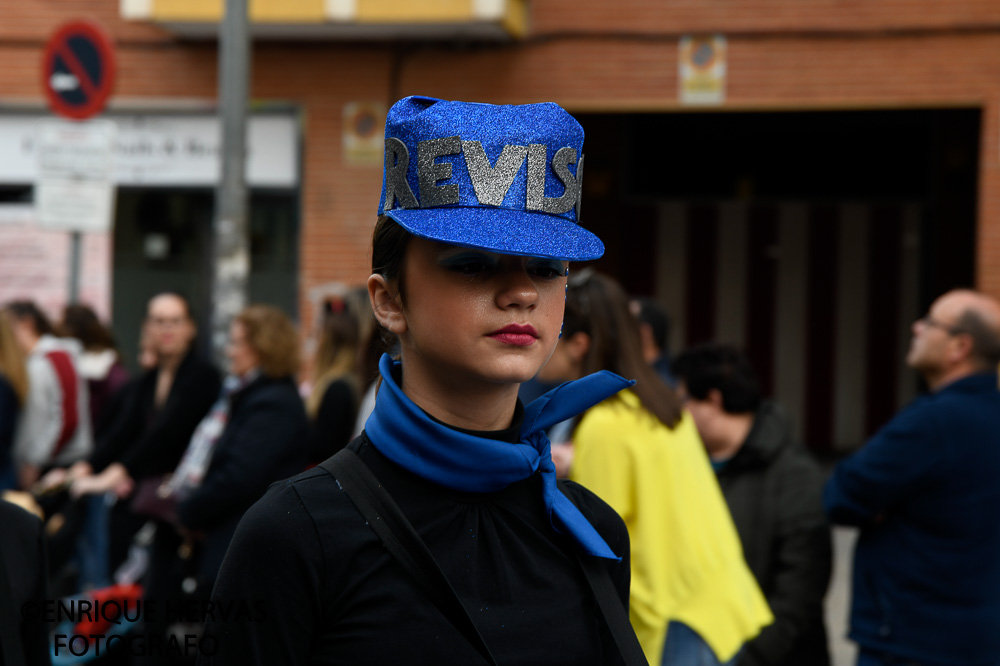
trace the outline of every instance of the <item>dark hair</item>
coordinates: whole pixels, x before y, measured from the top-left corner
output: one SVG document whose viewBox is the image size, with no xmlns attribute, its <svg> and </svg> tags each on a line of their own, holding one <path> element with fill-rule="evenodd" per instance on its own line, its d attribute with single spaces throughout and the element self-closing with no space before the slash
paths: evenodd
<svg viewBox="0 0 1000 666">
<path fill-rule="evenodd" d="M 714 343 L 707 343 L 689 349 L 676 358 L 672 366 L 672 371 L 678 379 L 684 381 L 688 395 L 698 400 L 705 400 L 712 389 L 718 390 L 722 396 L 724 412 L 735 414 L 754 412 L 761 403 L 761 392 L 758 378 L 746 356 L 738 349 L 732 346 Z"/>
<path fill-rule="evenodd" d="M 973 344 L 972 358 L 984 369 L 993 370 L 1000 364 L 1000 336 L 996 330 L 992 328 L 979 311 L 969 306 L 959 317 L 954 328 L 958 332 L 967 334 L 971 337 Z"/>
<path fill-rule="evenodd" d="M 643 406 L 670 428 L 675 427 L 682 415 L 681 405 L 675 394 L 643 358 L 638 323 L 629 308 L 629 301 L 622 287 L 613 279 L 587 268 L 577 273 L 571 272 L 568 284 L 563 334 L 568 337 L 581 331 L 590 336 L 590 347 L 582 365 L 584 375 L 603 370 L 608 370 L 637 381 L 632 390 L 639 398 Z"/>
<path fill-rule="evenodd" d="M 85 350 L 91 351 L 116 350 L 116 346 L 112 334 L 101 322 L 93 309 L 88 306 L 80 304 L 71 304 L 64 307 L 61 324 L 61 328 L 66 335 L 80 340 Z"/>
<path fill-rule="evenodd" d="M 149 306 L 156 299 L 167 296 L 175 298 L 181 301 L 184 307 L 186 316 L 190 321 L 195 322 L 196 320 L 191 305 L 190 300 L 185 296 L 180 293 L 173 291 L 163 291 L 153 294 L 147 301 L 147 315 Z"/>
<path fill-rule="evenodd" d="M 665 309 L 654 299 L 647 297 L 638 297 L 633 300 L 638 306 L 637 318 L 641 322 L 650 326 L 654 342 L 660 351 L 666 353 L 668 349 L 668 341 L 670 330 L 670 318 Z"/>
<path fill-rule="evenodd" d="M 372 243 L 372 273 L 381 275 L 389 282 L 394 282 L 400 298 L 404 297 L 403 271 L 405 254 L 412 235 L 391 218 L 385 215 L 379 215 L 374 229 Z M 379 349 L 390 349 L 395 343 L 397 336 L 376 321 L 376 328 L 378 335 L 372 335 L 368 345 L 367 352 L 374 352 Z M 376 358 L 382 354 L 378 351 Z"/>
<path fill-rule="evenodd" d="M 29 319 L 38 335 L 55 335 L 55 330 L 47 316 L 41 311 L 33 301 L 27 300 L 17 300 L 9 303 L 6 307 L 6 309 L 14 319 L 22 320 Z"/>
<path fill-rule="evenodd" d="M 372 242 L 372 273 L 384 276 L 387 281 L 396 281 L 401 295 L 403 291 L 402 281 L 404 258 L 411 234 L 391 218 L 385 215 L 378 217 L 374 230 Z"/>
</svg>

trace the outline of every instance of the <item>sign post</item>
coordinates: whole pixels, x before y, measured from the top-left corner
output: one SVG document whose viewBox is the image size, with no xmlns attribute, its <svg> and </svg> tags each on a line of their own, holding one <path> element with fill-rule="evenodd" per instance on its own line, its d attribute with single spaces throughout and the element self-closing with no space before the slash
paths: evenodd
<svg viewBox="0 0 1000 666">
<path fill-rule="evenodd" d="M 248 226 L 248 194 L 246 184 L 246 135 L 251 63 L 248 0 L 225 0 L 225 16 L 220 28 L 219 61 L 219 111 L 222 125 L 221 176 L 216 192 L 216 207 L 214 225 L 214 267 L 210 303 L 212 334 L 212 347 L 215 359 L 224 367 L 226 362 L 225 349 L 231 320 L 246 305 L 250 268 L 250 246 Z"/>
<path fill-rule="evenodd" d="M 38 224 L 42 228 L 67 231 L 71 234 L 70 255 L 69 302 L 77 302 L 79 293 L 79 275 L 81 236 L 82 232 L 106 232 L 110 229 L 113 210 L 115 188 L 113 181 L 113 145 L 116 127 L 109 121 L 91 121 L 84 123 L 70 123 L 63 121 L 48 121 L 42 126 L 38 135 L 38 175 L 35 188 L 35 205 Z"/>
<path fill-rule="evenodd" d="M 39 222 L 43 227 L 67 229 L 71 234 L 69 301 L 78 301 L 81 232 L 87 230 L 108 230 L 114 193 L 110 167 L 113 127 L 108 124 L 100 126 L 74 128 L 50 126 L 42 130 L 39 178 L 35 196 Z M 72 21 L 59 27 L 46 43 L 43 56 L 42 83 L 49 106 L 56 113 L 72 120 L 85 120 L 102 111 L 113 89 L 116 70 L 115 54 L 112 40 L 99 25 L 90 21 Z"/>
</svg>

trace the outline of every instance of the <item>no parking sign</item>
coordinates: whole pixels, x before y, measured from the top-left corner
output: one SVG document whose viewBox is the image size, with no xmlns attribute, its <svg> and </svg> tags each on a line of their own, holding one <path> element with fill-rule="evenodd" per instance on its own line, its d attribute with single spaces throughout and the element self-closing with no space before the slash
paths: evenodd
<svg viewBox="0 0 1000 666">
<path fill-rule="evenodd" d="M 81 20 L 63 24 L 48 41 L 45 48 L 42 71 L 43 85 L 50 108 L 61 115 L 76 120 L 86 119 L 100 112 L 110 96 L 113 88 L 116 70 L 113 44 L 107 33 L 98 25 L 90 21 Z"/>
</svg>

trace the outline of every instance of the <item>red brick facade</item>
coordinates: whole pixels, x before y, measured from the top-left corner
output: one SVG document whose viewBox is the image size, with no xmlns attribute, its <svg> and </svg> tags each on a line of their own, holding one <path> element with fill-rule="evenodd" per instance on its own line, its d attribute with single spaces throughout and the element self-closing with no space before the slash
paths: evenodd
<svg viewBox="0 0 1000 666">
<path fill-rule="evenodd" d="M 409 93 L 494 102 L 557 101 L 573 111 L 668 111 L 678 109 L 678 38 L 684 34 L 708 32 L 726 35 L 729 49 L 726 102 L 719 110 L 762 110 L 857 109 L 974 106 L 982 109 L 977 244 L 978 287 L 1000 296 L 1000 5 L 994 0 L 760 0 L 749 1 L 534 0 L 530 3 L 529 37 L 518 43 L 458 46 L 320 42 L 257 42 L 253 52 L 253 98 L 299 104 L 304 116 L 300 298 L 303 319 L 312 317 L 305 297 L 310 287 L 333 280 L 357 282 L 367 276 L 370 234 L 380 187 L 380 168 L 346 165 L 341 156 L 342 105 L 351 101 L 390 101 Z M 181 41 L 154 26 L 121 20 L 117 0 L 80 0 L 69 4 L 31 0 L 7 3 L 0 29 L 0 107 L 42 104 L 39 69 L 43 42 L 59 22 L 84 15 L 107 25 L 118 43 L 120 72 L 115 104 L 169 104 L 172 99 L 212 101 L 216 90 L 216 43 Z"/>
</svg>

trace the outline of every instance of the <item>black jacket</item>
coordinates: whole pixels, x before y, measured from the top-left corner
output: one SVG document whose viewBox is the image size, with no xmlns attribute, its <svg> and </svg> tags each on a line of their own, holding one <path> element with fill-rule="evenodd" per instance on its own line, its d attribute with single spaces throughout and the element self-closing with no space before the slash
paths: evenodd
<svg viewBox="0 0 1000 666">
<path fill-rule="evenodd" d="M 829 658 L 822 603 L 830 580 L 832 552 L 830 530 L 822 509 L 821 494 L 824 476 L 819 466 L 792 439 L 788 423 L 781 411 L 773 403 L 765 402 L 757 411 L 753 426 L 742 448 L 718 473 L 718 479 L 740 536 L 748 565 L 759 583 L 775 616 L 775 622 L 747 644 L 738 662 L 739 666 L 828 666 Z"/>
<path fill-rule="evenodd" d="M 232 395 L 228 421 L 215 446 L 211 461 L 201 484 L 178 505 L 178 517 L 181 524 L 192 531 L 204 533 L 198 570 L 199 579 L 206 584 L 213 582 L 238 523 L 247 509 L 262 497 L 271 483 L 297 474 L 305 469 L 308 455 L 307 419 L 302 401 L 292 378 L 273 379 L 261 376 Z"/>
<path fill-rule="evenodd" d="M 49 666 L 50 660 L 49 624 L 42 607 L 49 599 L 45 542 L 42 522 L 36 516 L 9 502 L 0 499 L 0 595 L 0 664 L 23 664 L 27 666 Z"/>
<path fill-rule="evenodd" d="M 172 472 L 180 460 L 196 427 L 215 401 L 221 387 L 221 379 L 216 368 L 192 351 L 181 361 L 166 401 L 158 411 L 154 406 L 158 369 L 151 370 L 133 380 L 121 390 L 131 392 L 122 399 L 121 412 L 100 441 L 89 462 L 97 472 L 114 462 L 122 462 L 134 480 Z"/>
<path fill-rule="evenodd" d="M 359 393 L 355 382 L 345 377 L 332 382 L 326 387 L 316 414 L 310 425 L 309 444 L 310 453 L 309 458 L 311 463 L 317 464 L 336 454 L 351 441 L 357 415 L 359 400 Z"/>
</svg>

